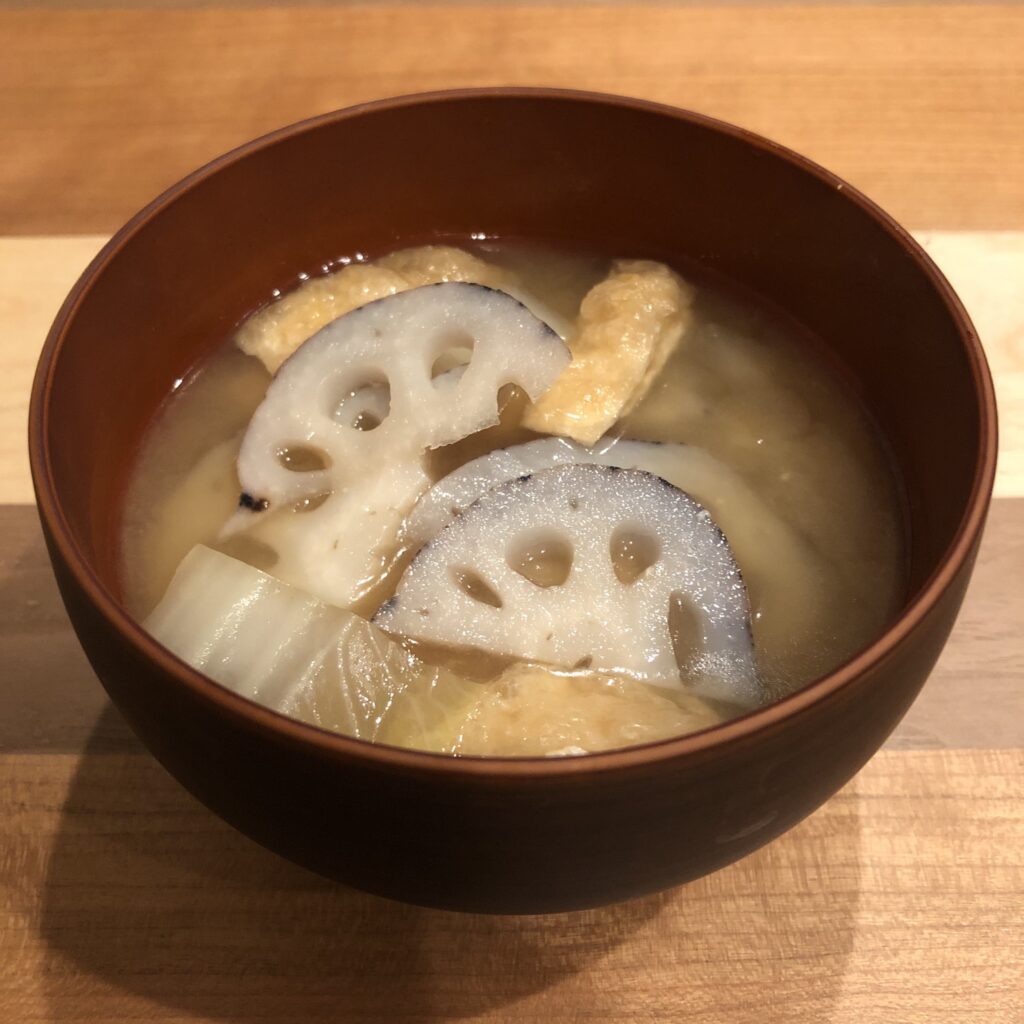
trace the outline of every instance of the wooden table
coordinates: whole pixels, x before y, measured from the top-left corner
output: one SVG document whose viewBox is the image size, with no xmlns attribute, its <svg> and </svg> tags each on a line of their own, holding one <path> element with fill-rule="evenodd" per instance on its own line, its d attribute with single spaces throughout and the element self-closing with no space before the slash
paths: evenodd
<svg viewBox="0 0 1024 1024">
<path fill-rule="evenodd" d="M 849 1022 L 853 1024 L 1007 1024 L 1024 1021 L 1024 128 L 1024 6 L 833 2 L 796 6 L 554 2 L 529 6 L 490 3 L 262 4 L 124 0 L 99 10 L 62 0 L 0 2 L 0 1021 L 552 1021 Z M 362 99 L 432 88 L 488 84 L 554 84 L 628 93 L 688 106 L 749 126 L 807 153 L 849 178 L 917 232 L 959 289 L 986 343 L 1000 391 L 1003 445 L 997 495 L 976 576 L 954 636 L 925 692 L 884 750 L 833 800 L 786 836 L 742 862 L 678 891 L 594 912 L 524 919 L 467 917 L 403 907 L 333 886 L 259 849 L 196 804 L 146 754 L 105 700 L 73 638 L 52 583 L 35 517 L 23 443 L 27 391 L 39 345 L 62 295 L 107 234 L 160 189 L 205 159 L 270 128 Z"/>
</svg>

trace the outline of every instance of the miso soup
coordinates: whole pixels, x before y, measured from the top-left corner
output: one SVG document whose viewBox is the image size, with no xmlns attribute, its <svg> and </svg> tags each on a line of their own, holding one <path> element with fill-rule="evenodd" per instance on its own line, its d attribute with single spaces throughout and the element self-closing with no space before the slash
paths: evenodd
<svg viewBox="0 0 1024 1024">
<path fill-rule="evenodd" d="M 123 522 L 122 581 L 128 606 L 164 644 L 212 678 L 278 711 L 360 738 L 458 755 L 509 756 L 572 755 L 657 740 L 704 728 L 777 699 L 832 670 L 880 634 L 903 596 L 905 554 L 900 492 L 880 434 L 820 342 L 781 314 L 733 287 L 657 263 L 509 242 L 411 248 L 310 278 L 250 316 L 168 399 L 143 442 L 128 492 Z"/>
</svg>

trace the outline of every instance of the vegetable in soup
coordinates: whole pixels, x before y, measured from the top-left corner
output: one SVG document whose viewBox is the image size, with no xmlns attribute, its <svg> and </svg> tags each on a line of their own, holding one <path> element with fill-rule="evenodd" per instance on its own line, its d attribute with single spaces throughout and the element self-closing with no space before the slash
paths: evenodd
<svg viewBox="0 0 1024 1024">
<path fill-rule="evenodd" d="M 457 755 L 566 756 L 660 740 L 710 726 L 781 697 L 834 668 L 879 634 L 902 598 L 904 556 L 900 496 L 880 435 L 848 385 L 798 326 L 749 297 L 650 260 L 616 259 L 519 243 L 491 243 L 470 249 L 437 245 L 406 249 L 306 281 L 250 317 L 169 398 L 143 443 L 126 500 L 122 560 L 126 601 L 159 641 L 211 678 L 281 712 L 359 738 Z"/>
</svg>

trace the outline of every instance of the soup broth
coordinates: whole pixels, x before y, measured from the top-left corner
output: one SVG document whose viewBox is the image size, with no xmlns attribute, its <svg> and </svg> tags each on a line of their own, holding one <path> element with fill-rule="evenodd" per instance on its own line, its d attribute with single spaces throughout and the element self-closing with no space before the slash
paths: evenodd
<svg viewBox="0 0 1024 1024">
<path fill-rule="evenodd" d="M 688 329 L 637 405 L 618 420 L 597 447 L 621 439 L 690 446 L 728 468 L 732 498 L 710 511 L 732 547 L 748 596 L 757 671 L 769 700 L 780 697 L 833 669 L 877 636 L 898 607 L 904 584 L 903 521 L 898 487 L 877 430 L 849 387 L 797 325 L 729 287 L 698 280 Z M 228 339 L 170 396 L 142 444 L 124 506 L 122 585 L 129 610 L 144 619 L 157 605 L 185 555 L 197 544 L 212 546 L 274 575 L 273 553 L 264 542 L 243 533 L 225 540 L 220 532 L 238 504 L 241 487 L 235 466 L 242 435 L 273 379 L 267 368 Z M 516 280 L 519 293 L 531 296 L 544 319 L 571 324 L 586 293 L 609 273 L 610 260 L 590 254 L 505 242 L 477 245 L 473 253 Z M 434 482 L 489 452 L 541 439 L 521 422 L 529 401 L 519 388 L 504 388 L 501 423 L 431 452 L 425 469 Z M 494 678 L 518 660 L 502 654 L 397 637 L 423 660 L 478 682 Z M 351 607 L 368 618 L 393 594 L 416 549 L 397 543 Z M 507 743 L 508 709 L 500 727 L 489 728 L 494 747 L 475 753 L 579 753 L 586 749 L 564 732 L 564 749 Z M 643 555 L 643 546 L 624 538 L 618 556 L 627 574 Z M 525 553 L 545 573 L 560 573 L 550 549 Z M 544 697 L 552 715 L 572 714 L 552 699 L 549 672 Z M 710 698 L 720 717 L 738 710 Z M 535 713 L 528 729 L 541 732 Z M 686 626 L 673 622 L 674 638 Z"/>
</svg>

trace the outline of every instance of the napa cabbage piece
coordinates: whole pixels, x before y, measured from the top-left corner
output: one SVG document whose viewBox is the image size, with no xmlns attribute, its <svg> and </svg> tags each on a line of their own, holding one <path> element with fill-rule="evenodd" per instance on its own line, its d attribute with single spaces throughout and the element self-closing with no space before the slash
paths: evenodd
<svg viewBox="0 0 1024 1024">
<path fill-rule="evenodd" d="M 480 696 L 480 685 L 426 664 L 358 615 L 329 605 L 247 564 L 204 546 L 195 546 L 183 560 L 166 593 L 143 625 L 155 638 L 185 662 L 233 691 L 279 712 L 320 727 L 357 738 L 428 750 L 443 750 L 457 725 Z"/>
</svg>

